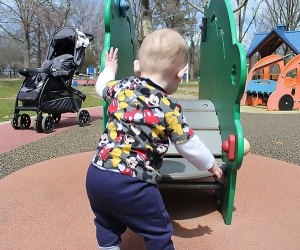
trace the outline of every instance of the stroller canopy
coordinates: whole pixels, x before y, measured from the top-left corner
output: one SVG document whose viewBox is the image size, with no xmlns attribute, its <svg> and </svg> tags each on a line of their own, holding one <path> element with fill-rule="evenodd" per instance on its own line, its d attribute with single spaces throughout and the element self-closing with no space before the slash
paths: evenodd
<svg viewBox="0 0 300 250">
<path fill-rule="evenodd" d="M 77 30 L 70 28 L 65 27 L 59 30 L 54 33 L 51 39 L 48 49 L 46 59 L 50 60 L 56 57 L 67 54 L 73 55 L 75 65 L 79 66 L 79 68 L 82 64 L 85 53 L 85 48 L 89 44 L 89 40 L 90 39 L 86 38 L 85 34 Z"/>
</svg>

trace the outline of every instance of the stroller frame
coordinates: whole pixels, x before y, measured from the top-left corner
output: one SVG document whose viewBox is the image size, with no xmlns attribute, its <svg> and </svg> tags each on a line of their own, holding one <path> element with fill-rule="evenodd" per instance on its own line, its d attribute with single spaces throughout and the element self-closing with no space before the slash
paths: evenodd
<svg viewBox="0 0 300 250">
<path fill-rule="evenodd" d="M 54 128 L 54 124 L 58 124 L 61 118 L 61 114 L 70 112 L 74 113 L 77 112 L 77 120 L 80 126 L 88 125 L 90 118 L 89 112 L 84 109 L 80 109 L 82 104 L 86 97 L 82 92 L 71 87 L 71 85 L 74 73 L 80 69 L 84 59 L 84 47 L 79 47 L 78 52 L 76 44 L 78 40 L 78 35 L 77 31 L 71 28 L 61 28 L 54 33 L 49 44 L 45 63 L 65 55 L 64 53 L 57 54 L 54 48 L 51 47 L 55 41 L 56 36 L 61 35 L 61 33 L 71 34 L 74 39 L 74 51 L 73 55 L 66 53 L 67 55 L 72 56 L 72 68 L 68 71 L 57 68 L 50 67 L 34 68 L 26 68 L 19 71 L 20 74 L 25 76 L 25 78 L 20 89 L 15 102 L 14 114 L 11 121 L 12 127 L 16 129 L 29 129 L 32 120 L 28 114 L 19 114 L 23 111 L 35 111 L 37 115 L 34 121 L 34 127 L 37 132 L 41 132 L 50 133 Z M 24 85 L 31 83 L 32 80 L 41 84 L 37 84 L 31 88 L 28 88 Z M 84 35 L 91 41 L 95 38 L 90 34 L 78 33 Z M 31 92 L 38 96 L 35 99 L 26 95 Z M 43 113 L 47 113 L 49 114 L 43 117 Z M 56 85 L 59 89 L 54 89 Z M 18 105 L 20 101 L 23 105 Z M 69 37 L 64 38 L 69 40 Z M 35 93 L 31 91 L 36 91 Z"/>
</svg>

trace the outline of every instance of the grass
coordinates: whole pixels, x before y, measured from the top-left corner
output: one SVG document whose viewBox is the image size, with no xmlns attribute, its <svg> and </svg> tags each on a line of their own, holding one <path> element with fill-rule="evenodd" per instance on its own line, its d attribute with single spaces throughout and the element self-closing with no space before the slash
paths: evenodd
<svg viewBox="0 0 300 250">
<path fill-rule="evenodd" d="M 22 79 L 15 80 L 0 80 L 0 122 L 10 121 L 12 116 L 14 112 L 14 109 L 16 98 L 22 83 Z M 82 108 L 94 107 L 97 106 L 102 105 L 102 102 L 96 94 L 94 86 L 78 86 L 77 89 L 83 92 L 87 97 L 85 101 L 82 105 Z M 198 86 L 196 82 L 185 83 L 185 81 L 179 85 L 179 88 L 174 97 L 180 96 L 191 95 L 197 96 L 198 90 Z M 35 116 L 37 113 L 30 111 L 25 113 L 27 113 L 31 116 Z"/>
<path fill-rule="evenodd" d="M 15 102 L 16 96 L 21 85 L 22 81 L 21 79 L 17 80 L 1 80 L 0 83 L 0 122 L 7 121 L 11 119 L 13 113 Z"/>
</svg>

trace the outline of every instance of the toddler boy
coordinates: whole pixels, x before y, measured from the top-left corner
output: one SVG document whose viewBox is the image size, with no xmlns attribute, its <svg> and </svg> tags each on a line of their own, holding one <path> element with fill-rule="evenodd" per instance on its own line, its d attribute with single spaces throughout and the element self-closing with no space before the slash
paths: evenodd
<svg viewBox="0 0 300 250">
<path fill-rule="evenodd" d="M 129 77 L 118 81 L 114 81 L 117 70 L 118 49 L 111 48 L 106 55 L 105 68 L 100 75 L 96 84 L 96 92 L 108 102 L 108 121 L 100 140 L 95 154 L 87 174 L 86 187 L 91 206 L 95 216 L 96 233 L 99 249 L 120 249 L 121 235 L 126 231 L 127 227 L 144 238 L 147 249 L 164 250 L 174 249 L 172 239 L 172 227 L 160 193 L 156 185 L 160 179 L 159 169 L 162 165 L 163 157 L 167 152 L 170 139 L 180 154 L 202 171 L 207 170 L 213 173 L 219 180 L 223 174 L 211 153 L 194 133 L 185 120 L 180 105 L 168 95 L 175 93 L 186 70 L 188 52 L 186 43 L 183 37 L 174 30 L 164 29 L 155 31 L 144 39 L 139 52 L 139 59 L 134 62 L 135 77 Z"/>
</svg>

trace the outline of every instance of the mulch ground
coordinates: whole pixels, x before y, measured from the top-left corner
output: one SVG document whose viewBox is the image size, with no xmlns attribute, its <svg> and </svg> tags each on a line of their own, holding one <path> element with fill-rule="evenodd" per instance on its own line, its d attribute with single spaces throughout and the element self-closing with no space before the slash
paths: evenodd
<svg viewBox="0 0 300 250">
<path fill-rule="evenodd" d="M 246 113 L 241 113 L 241 120 L 243 127 L 245 136 L 251 144 L 251 153 L 254 154 L 269 157 L 288 162 L 300 165 L 300 159 L 299 155 L 300 149 L 300 135 L 299 131 L 300 117 L 300 113 L 290 114 L 268 114 Z M 35 163 L 53 158 L 76 153 L 92 151 L 95 150 L 101 131 L 101 120 L 98 119 L 86 127 L 74 126 L 67 130 L 39 140 L 35 142 L 22 146 L 0 155 L 0 179 L 17 170 Z"/>
</svg>

